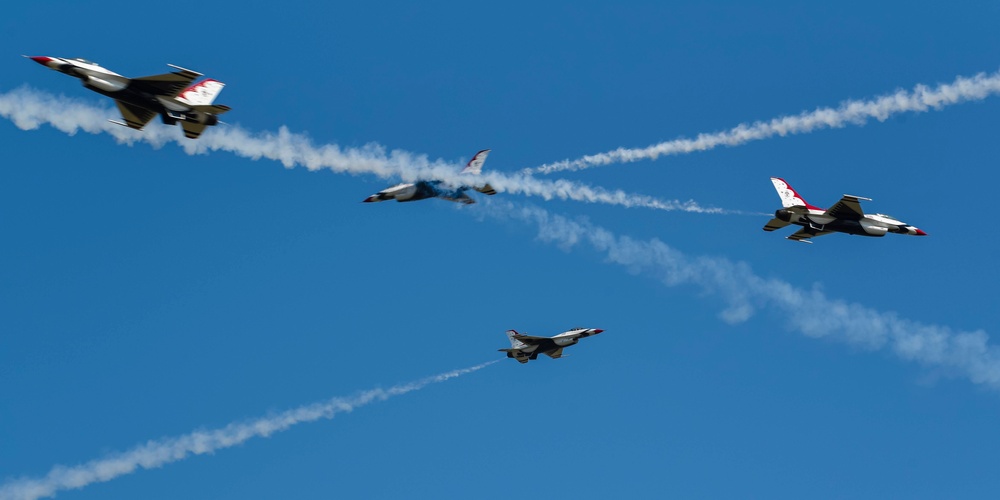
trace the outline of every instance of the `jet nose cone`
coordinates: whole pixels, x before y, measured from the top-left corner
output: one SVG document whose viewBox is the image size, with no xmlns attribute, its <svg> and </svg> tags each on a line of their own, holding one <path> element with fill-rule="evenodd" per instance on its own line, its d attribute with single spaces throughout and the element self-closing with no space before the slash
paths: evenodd
<svg viewBox="0 0 1000 500">
<path fill-rule="evenodd" d="M 595 334 L 599 334 L 603 332 L 605 330 L 601 329 L 593 329 L 593 330 Z"/>
<path fill-rule="evenodd" d="M 920 229 L 916 229 L 915 231 L 915 235 L 920 236 L 926 236 L 927 234 L 927 233 Z"/>
<path fill-rule="evenodd" d="M 27 56 L 31 59 L 40 64 L 47 66 L 50 61 L 52 61 L 52 57 L 40 56 Z"/>
<path fill-rule="evenodd" d="M 378 196 L 379 195 L 372 195 L 367 198 L 363 200 L 363 202 L 368 203 L 375 202 L 379 201 Z"/>
</svg>

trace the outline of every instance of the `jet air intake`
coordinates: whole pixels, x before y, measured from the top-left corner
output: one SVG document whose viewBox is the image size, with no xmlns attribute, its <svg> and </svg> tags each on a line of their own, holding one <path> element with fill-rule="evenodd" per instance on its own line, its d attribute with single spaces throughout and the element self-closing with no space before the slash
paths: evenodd
<svg viewBox="0 0 1000 500">
<path fill-rule="evenodd" d="M 407 201 L 411 200 L 417 194 L 417 190 L 416 186 L 411 184 L 404 186 L 393 192 L 396 200 L 400 202 Z"/>
<path fill-rule="evenodd" d="M 91 75 L 88 75 L 82 79 L 84 86 L 90 88 L 97 89 L 109 92 L 117 92 L 125 89 L 126 84 L 121 82 L 105 80 Z"/>
<path fill-rule="evenodd" d="M 553 339 L 553 342 L 558 346 L 568 346 L 576 344 L 580 340 L 575 337 L 558 337 L 558 336 Z"/>
<path fill-rule="evenodd" d="M 889 227 L 880 226 L 866 223 L 862 221 L 861 224 L 862 229 L 870 236 L 882 237 L 889 231 Z"/>
</svg>

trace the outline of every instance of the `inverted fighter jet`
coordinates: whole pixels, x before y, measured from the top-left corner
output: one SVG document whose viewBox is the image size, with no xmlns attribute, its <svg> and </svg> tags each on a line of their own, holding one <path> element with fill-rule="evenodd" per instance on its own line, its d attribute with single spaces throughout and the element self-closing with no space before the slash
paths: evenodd
<svg viewBox="0 0 1000 500">
<path fill-rule="evenodd" d="M 574 345 L 581 339 L 602 333 L 603 329 L 581 328 L 575 328 L 551 337 L 540 337 L 523 335 L 514 330 L 509 330 L 505 333 L 511 341 L 511 348 L 498 350 L 507 353 L 507 357 L 515 359 L 522 364 L 537 359 L 538 354 L 544 354 L 554 359 L 562 357 L 564 347 Z"/>
<path fill-rule="evenodd" d="M 772 177 L 771 180 L 783 204 L 783 208 L 776 211 L 775 216 L 762 228 L 766 231 L 773 231 L 793 223 L 803 228 L 786 238 L 795 241 L 811 243 L 810 238 L 838 232 L 856 235 L 880 237 L 889 232 L 921 236 L 927 235 L 924 231 L 884 214 L 866 214 L 862 211 L 859 200 L 872 201 L 868 198 L 845 194 L 835 205 L 825 210 L 807 203 L 784 179 Z"/>
<path fill-rule="evenodd" d="M 173 125 L 180 122 L 186 137 L 196 139 L 207 126 L 217 125 L 218 115 L 231 110 L 228 106 L 211 104 L 225 85 L 210 78 L 193 85 L 193 81 L 202 74 L 172 65 L 167 65 L 177 70 L 171 73 L 137 78 L 128 78 L 108 70 L 93 62 L 82 59 L 69 59 L 41 56 L 29 57 L 42 65 L 80 79 L 84 87 L 114 99 L 125 122 L 109 120 L 113 123 L 140 130 L 159 113 L 164 124 Z"/>
<path fill-rule="evenodd" d="M 398 202 L 416 201 L 434 197 L 465 204 L 471 204 L 476 202 L 464 192 L 471 189 L 487 195 L 493 195 L 497 193 L 488 183 L 481 186 L 460 186 L 456 188 L 449 187 L 438 180 L 418 181 L 414 183 L 404 183 L 393 186 L 370 196 L 362 201 L 367 203 L 385 201 L 394 199 Z M 482 167 L 490 151 L 490 149 L 477 152 L 463 170 L 461 174 L 476 175 L 481 173 Z"/>
</svg>

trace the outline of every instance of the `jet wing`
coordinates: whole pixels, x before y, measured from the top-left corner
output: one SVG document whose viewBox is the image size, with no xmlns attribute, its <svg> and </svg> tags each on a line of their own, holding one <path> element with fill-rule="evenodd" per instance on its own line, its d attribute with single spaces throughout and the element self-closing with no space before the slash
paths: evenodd
<svg viewBox="0 0 1000 500">
<path fill-rule="evenodd" d="M 870 199 L 846 194 L 839 201 L 825 212 L 825 215 L 833 216 L 838 219 L 847 220 L 852 220 L 856 221 L 861 219 L 865 215 L 860 205 L 859 200 L 868 200 Z"/>
<path fill-rule="evenodd" d="M 449 201 L 456 202 L 464 204 L 474 204 L 476 201 L 463 192 L 458 193 L 453 195 L 443 194 L 439 195 L 440 198 Z"/>
<path fill-rule="evenodd" d="M 544 354 L 548 355 L 551 358 L 556 359 L 562 357 L 563 353 L 563 348 L 559 348 L 553 351 L 549 351 Z"/>
<path fill-rule="evenodd" d="M 115 102 L 124 120 L 126 126 L 140 131 L 157 113 L 153 111 L 116 100 Z"/>
<path fill-rule="evenodd" d="M 772 218 L 763 228 L 764 231 L 773 231 L 784 227 L 790 224 L 790 223 L 777 218 Z"/>
<path fill-rule="evenodd" d="M 197 78 L 202 75 L 196 72 L 174 66 L 179 71 L 163 74 L 137 78 L 132 79 L 128 85 L 132 88 L 158 96 L 162 96 L 170 98 L 175 98 Z"/>
<path fill-rule="evenodd" d="M 805 227 L 786 238 L 795 241 L 801 241 L 807 243 L 811 243 L 810 239 L 814 237 L 833 233 L 835 231 L 825 231 L 817 230 L 807 227 Z"/>
<path fill-rule="evenodd" d="M 529 345 L 536 345 L 553 340 L 550 338 L 516 334 L 513 337 L 514 339 Z"/>
<path fill-rule="evenodd" d="M 196 139 L 199 137 L 206 127 L 206 124 L 187 121 L 180 121 L 181 125 L 183 129 L 185 136 L 190 139 Z"/>
</svg>

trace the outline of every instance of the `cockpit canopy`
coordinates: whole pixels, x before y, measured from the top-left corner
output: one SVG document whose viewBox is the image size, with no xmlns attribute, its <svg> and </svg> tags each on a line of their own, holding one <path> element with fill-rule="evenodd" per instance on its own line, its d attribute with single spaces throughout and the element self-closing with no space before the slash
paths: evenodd
<svg viewBox="0 0 1000 500">
<path fill-rule="evenodd" d="M 92 65 L 95 66 L 100 66 L 100 65 L 92 61 L 81 58 L 74 58 L 73 60 L 86 64 Z"/>
</svg>

